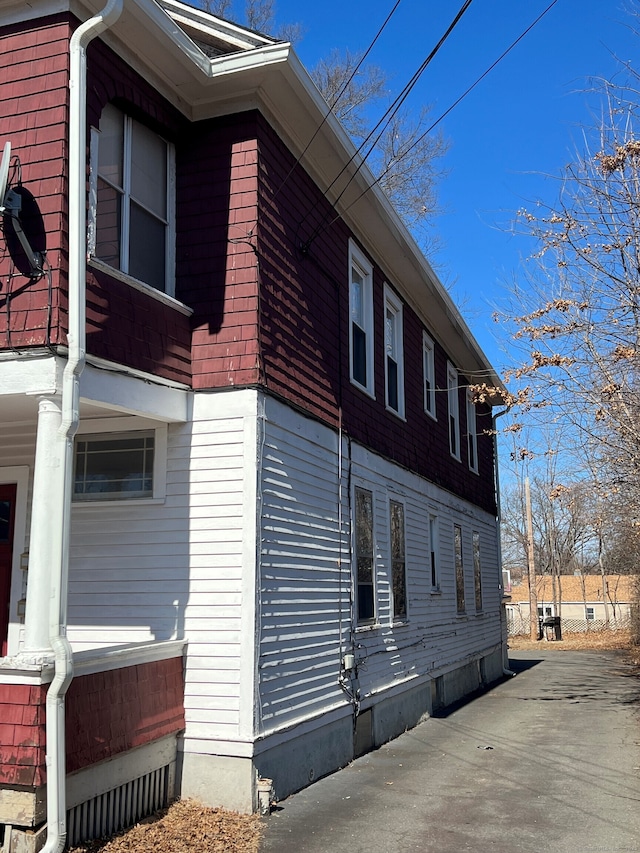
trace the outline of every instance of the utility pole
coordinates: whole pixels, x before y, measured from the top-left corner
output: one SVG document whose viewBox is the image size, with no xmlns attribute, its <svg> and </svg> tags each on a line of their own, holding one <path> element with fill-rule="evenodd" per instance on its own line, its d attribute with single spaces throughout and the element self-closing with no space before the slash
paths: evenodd
<svg viewBox="0 0 640 853">
<path fill-rule="evenodd" d="M 525 480 L 525 496 L 527 539 L 527 556 L 529 588 L 530 620 L 530 638 L 533 642 L 538 640 L 538 622 L 537 601 L 536 580 L 534 554 L 533 532 L 530 489 L 530 484 L 528 476 Z"/>
</svg>

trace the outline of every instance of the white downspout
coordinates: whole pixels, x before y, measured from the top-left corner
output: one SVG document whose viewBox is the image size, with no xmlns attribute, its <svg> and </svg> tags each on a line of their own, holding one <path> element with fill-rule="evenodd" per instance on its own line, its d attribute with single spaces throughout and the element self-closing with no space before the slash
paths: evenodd
<svg viewBox="0 0 640 853">
<path fill-rule="evenodd" d="M 62 421 L 58 433 L 60 441 L 64 442 L 63 459 L 61 560 L 59 574 L 51 579 L 50 620 L 50 644 L 55 656 L 55 676 L 48 690 L 46 703 L 47 785 L 47 839 L 42 853 L 61 853 L 66 841 L 65 695 L 74 674 L 71 649 L 66 635 L 71 503 L 73 471 L 73 444 L 79 421 L 79 380 L 86 361 L 86 62 L 86 50 L 90 41 L 113 24 L 122 12 L 123 0 L 110 0 L 101 12 L 81 25 L 73 33 L 70 43 L 69 179 L 69 263 L 68 286 L 68 358 L 63 377 L 62 400 Z"/>
</svg>

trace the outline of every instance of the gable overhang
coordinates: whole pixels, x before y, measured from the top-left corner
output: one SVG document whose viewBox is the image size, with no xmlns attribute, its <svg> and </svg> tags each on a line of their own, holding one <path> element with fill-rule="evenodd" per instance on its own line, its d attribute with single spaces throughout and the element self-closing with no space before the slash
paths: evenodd
<svg viewBox="0 0 640 853">
<path fill-rule="evenodd" d="M 192 122 L 252 109 L 260 110 L 320 188 L 328 191 L 326 195 L 357 240 L 415 312 L 469 382 L 484 382 L 499 389 L 493 402 L 497 404 L 504 386 L 441 282 L 383 192 L 338 121 L 329 113 L 325 102 L 291 45 L 250 31 L 173 0 L 124 0 L 123 14 L 102 38 Z M 0 20 L 9 22 L 67 11 L 83 20 L 101 10 L 104 0 L 32 0 L 28 6 L 21 0 L 0 0 Z M 210 57 L 197 42 L 217 40 L 229 51 Z"/>
</svg>

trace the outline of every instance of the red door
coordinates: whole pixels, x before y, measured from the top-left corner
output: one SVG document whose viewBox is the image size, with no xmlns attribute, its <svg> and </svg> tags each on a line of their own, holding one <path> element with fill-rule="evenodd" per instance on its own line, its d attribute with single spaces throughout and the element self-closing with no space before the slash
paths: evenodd
<svg viewBox="0 0 640 853">
<path fill-rule="evenodd" d="M 0 484 L 0 656 L 5 656 L 7 652 L 7 639 L 8 633 L 12 558 L 12 553 L 14 526 L 16 491 L 16 484 Z"/>
</svg>

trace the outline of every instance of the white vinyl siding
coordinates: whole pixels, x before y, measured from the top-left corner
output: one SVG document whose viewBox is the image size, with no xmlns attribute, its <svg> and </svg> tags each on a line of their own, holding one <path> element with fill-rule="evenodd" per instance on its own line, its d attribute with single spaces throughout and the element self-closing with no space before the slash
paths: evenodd
<svg viewBox="0 0 640 853">
<path fill-rule="evenodd" d="M 186 751 L 191 739 L 236 739 L 253 735 L 255 588 L 255 508 L 256 392 L 244 392 L 231 395 L 194 395 L 194 420 L 191 424 L 169 426 L 167 444 L 166 498 L 161 503 L 124 501 L 73 505 L 69 598 L 69 637 L 74 650 L 186 637 L 189 641 L 185 673 Z"/>
<path fill-rule="evenodd" d="M 340 534 L 338 447 L 336 434 L 293 412 L 275 401 L 266 398 L 262 445 L 261 486 L 262 512 L 260 535 L 260 602 L 259 699 L 262 716 L 262 733 L 267 733 L 281 725 L 315 716 L 332 707 L 344 707 L 345 699 L 336 677 L 350 625 L 350 577 L 348 530 Z M 346 510 L 347 494 L 343 498 Z"/>
</svg>

